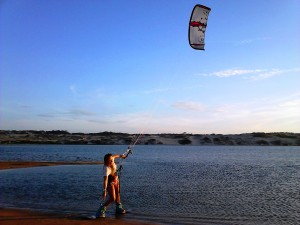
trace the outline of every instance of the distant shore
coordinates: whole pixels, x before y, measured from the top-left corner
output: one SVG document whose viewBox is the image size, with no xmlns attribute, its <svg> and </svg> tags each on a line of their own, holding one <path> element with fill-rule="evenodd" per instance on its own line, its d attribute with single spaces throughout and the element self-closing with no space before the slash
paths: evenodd
<svg viewBox="0 0 300 225">
<path fill-rule="evenodd" d="M 190 145 L 195 146 L 208 145 L 232 145 L 265 146 L 300 146 L 300 133 L 280 132 L 267 133 L 261 132 L 252 132 L 254 133 L 234 134 L 191 134 L 187 133 L 175 134 L 166 133 L 162 134 L 144 134 L 137 144 L 138 145 Z M 137 135 L 133 134 L 109 132 L 89 133 L 70 133 L 67 131 L 56 130 L 48 131 L 44 131 L 24 130 L 20 131 L 12 130 L 0 130 L 0 145 L 15 144 L 54 144 L 77 145 L 130 145 Z"/>
</svg>

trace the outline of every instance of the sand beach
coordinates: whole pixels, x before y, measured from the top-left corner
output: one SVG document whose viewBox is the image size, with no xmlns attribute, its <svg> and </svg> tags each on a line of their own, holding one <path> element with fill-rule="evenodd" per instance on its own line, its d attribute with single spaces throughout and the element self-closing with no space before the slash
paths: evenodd
<svg viewBox="0 0 300 225">
<path fill-rule="evenodd" d="M 101 162 L 40 162 L 32 161 L 28 162 L 12 161 L 2 161 L 4 162 L 0 162 L 0 170 L 5 169 L 13 169 L 20 168 L 35 167 L 48 166 L 67 165 L 89 165 L 100 164 L 104 164 Z"/>
<path fill-rule="evenodd" d="M 69 225 L 85 225 L 96 224 L 107 225 L 112 224 L 121 225 L 149 225 L 155 223 L 150 223 L 136 220 L 118 219 L 113 218 L 95 219 L 92 220 L 87 218 L 83 218 L 78 215 L 64 215 L 49 213 L 45 213 L 36 211 L 19 209 L 10 209 L 0 208 L 0 221 L 1 225 L 62 225 L 60 224 Z"/>
</svg>

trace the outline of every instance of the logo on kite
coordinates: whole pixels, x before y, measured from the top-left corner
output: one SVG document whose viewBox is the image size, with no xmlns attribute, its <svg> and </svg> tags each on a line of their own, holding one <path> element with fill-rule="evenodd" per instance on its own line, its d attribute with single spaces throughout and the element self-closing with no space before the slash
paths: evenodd
<svg viewBox="0 0 300 225">
<path fill-rule="evenodd" d="M 205 6 L 197 4 L 194 8 L 191 15 L 189 25 L 189 43 L 191 47 L 197 50 L 204 50 L 205 41 L 205 32 L 206 30 L 208 17 L 211 10 L 211 9 Z"/>
</svg>

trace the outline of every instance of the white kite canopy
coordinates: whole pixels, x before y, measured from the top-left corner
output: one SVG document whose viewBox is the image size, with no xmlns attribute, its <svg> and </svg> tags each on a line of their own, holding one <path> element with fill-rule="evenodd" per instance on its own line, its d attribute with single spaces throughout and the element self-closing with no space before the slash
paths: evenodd
<svg viewBox="0 0 300 225">
<path fill-rule="evenodd" d="M 189 43 L 191 47 L 197 50 L 204 50 L 205 41 L 205 32 L 206 30 L 208 17 L 211 10 L 211 9 L 205 6 L 197 4 L 194 8 L 192 12 L 189 24 Z"/>
</svg>

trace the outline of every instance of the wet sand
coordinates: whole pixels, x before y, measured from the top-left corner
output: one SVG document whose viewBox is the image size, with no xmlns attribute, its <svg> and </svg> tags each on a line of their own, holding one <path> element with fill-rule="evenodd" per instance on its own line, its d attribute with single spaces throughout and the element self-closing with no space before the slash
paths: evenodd
<svg viewBox="0 0 300 225">
<path fill-rule="evenodd" d="M 62 225 L 60 224 L 69 225 L 83 225 L 96 224 L 107 225 L 112 224 L 121 225 L 148 225 L 155 224 L 149 222 L 133 220 L 130 220 L 123 218 L 118 219 L 114 218 L 110 218 L 92 219 L 85 218 L 79 215 L 70 215 L 47 213 L 43 213 L 39 211 L 16 209 L 0 208 L 0 224 L 3 225 Z M 69 165 L 84 165 L 103 164 L 100 162 L 0 162 L 0 170 L 9 169 L 13 169 L 33 167 L 44 166 Z"/>
<path fill-rule="evenodd" d="M 134 220 L 121 219 L 109 218 L 93 219 L 93 220 L 86 218 L 81 217 L 77 215 L 62 215 L 49 213 L 45 213 L 34 211 L 19 209 L 6 209 L 0 208 L 0 224 L 3 225 L 63 225 L 89 225 L 96 224 L 107 225 L 111 224 L 122 225 L 150 225 L 155 223 L 150 223 L 142 221 Z"/>
<path fill-rule="evenodd" d="M 89 165 L 100 164 L 104 164 L 101 162 L 32 162 L 28 162 L 10 161 L 3 161 L 5 162 L 0 162 L 0 170 L 7 169 L 15 169 L 20 168 L 35 167 L 48 166 L 67 165 Z"/>
</svg>

